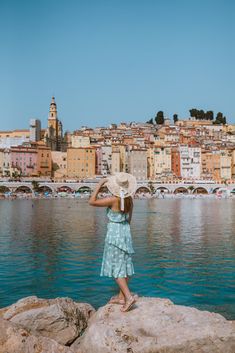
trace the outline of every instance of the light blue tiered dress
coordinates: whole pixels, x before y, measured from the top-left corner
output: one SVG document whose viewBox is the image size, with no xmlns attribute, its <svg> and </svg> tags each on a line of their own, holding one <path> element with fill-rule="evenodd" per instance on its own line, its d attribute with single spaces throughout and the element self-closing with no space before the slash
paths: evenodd
<svg viewBox="0 0 235 353">
<path fill-rule="evenodd" d="M 134 269 L 131 256 L 134 252 L 132 244 L 132 240 L 130 228 L 130 225 L 127 219 L 128 215 L 124 213 L 119 211 L 114 211 L 110 209 L 112 208 L 107 208 L 106 212 L 109 220 L 107 227 L 107 232 L 106 236 L 102 263 L 100 276 L 105 276 L 117 278 L 120 277 L 128 277 L 134 274 Z"/>
</svg>

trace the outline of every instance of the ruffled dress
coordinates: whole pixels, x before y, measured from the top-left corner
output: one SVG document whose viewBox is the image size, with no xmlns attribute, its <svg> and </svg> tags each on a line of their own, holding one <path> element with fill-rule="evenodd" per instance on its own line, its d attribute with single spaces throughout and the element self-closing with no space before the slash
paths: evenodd
<svg viewBox="0 0 235 353">
<path fill-rule="evenodd" d="M 111 208 L 106 208 L 107 216 L 109 220 L 107 226 L 107 233 L 106 235 L 100 276 L 104 276 L 113 277 L 115 278 L 131 276 L 134 274 L 134 269 L 132 261 L 132 254 L 134 254 L 132 243 L 132 238 L 130 229 L 130 225 L 127 219 L 128 215 L 122 212 L 116 211 L 111 210 Z"/>
</svg>

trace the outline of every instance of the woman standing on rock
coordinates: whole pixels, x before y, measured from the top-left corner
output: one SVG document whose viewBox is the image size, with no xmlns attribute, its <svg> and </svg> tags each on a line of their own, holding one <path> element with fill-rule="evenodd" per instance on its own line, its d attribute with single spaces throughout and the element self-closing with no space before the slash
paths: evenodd
<svg viewBox="0 0 235 353">
<path fill-rule="evenodd" d="M 100 181 L 94 192 L 93 192 L 89 201 L 89 205 L 100 207 L 107 207 L 107 216 L 109 220 L 108 223 L 101 270 L 101 276 L 113 277 L 117 283 L 120 289 L 119 295 L 112 297 L 109 303 L 116 304 L 122 304 L 121 311 L 125 312 L 129 310 L 136 301 L 136 296 L 132 295 L 129 289 L 128 284 L 129 277 L 134 274 L 134 270 L 131 256 L 134 252 L 132 245 L 132 239 L 130 229 L 130 224 L 132 216 L 133 204 L 132 196 L 135 192 L 137 184 L 134 176 L 127 173 L 121 172 Z M 97 199 L 98 194 L 104 183 L 113 196 L 107 198 Z"/>
</svg>

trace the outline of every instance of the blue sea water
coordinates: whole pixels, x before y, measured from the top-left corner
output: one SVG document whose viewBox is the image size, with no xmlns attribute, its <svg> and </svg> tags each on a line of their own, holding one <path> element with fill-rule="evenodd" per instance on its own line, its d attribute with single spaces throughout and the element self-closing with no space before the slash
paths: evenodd
<svg viewBox="0 0 235 353">
<path fill-rule="evenodd" d="M 130 283 L 131 289 L 140 295 L 170 298 L 175 304 L 190 305 L 200 309 L 218 312 L 230 319 L 235 319 L 235 200 L 189 199 L 152 199 L 150 200 L 135 200 L 133 219 L 131 226 L 135 251 L 133 259 L 136 273 Z M 88 302 L 97 307 L 104 305 L 117 289 L 116 285 L 112 279 L 99 277 L 106 227 L 105 209 L 90 207 L 86 200 L 67 199 L 20 200 L 0 200 L 0 307 L 6 306 L 25 296 L 34 295 L 45 298 L 52 298 L 60 296 L 68 296 L 75 300 Z"/>
</svg>

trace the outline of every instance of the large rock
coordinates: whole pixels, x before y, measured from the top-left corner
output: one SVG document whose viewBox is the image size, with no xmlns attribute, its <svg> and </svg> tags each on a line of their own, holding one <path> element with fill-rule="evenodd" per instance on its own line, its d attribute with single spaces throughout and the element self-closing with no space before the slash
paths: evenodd
<svg viewBox="0 0 235 353">
<path fill-rule="evenodd" d="M 75 353 L 68 347 L 62 346 L 55 341 L 51 339 L 40 336 L 35 336 L 30 334 L 27 330 L 23 329 L 12 323 L 7 321 L 0 318 L 0 353 L 61 353 Z"/>
<path fill-rule="evenodd" d="M 71 347 L 75 350 L 80 349 L 82 353 L 190 353 L 235 353 L 235 328 L 233 323 L 227 320 L 221 315 L 204 311 L 200 311 L 194 308 L 176 305 L 167 299 L 147 298 L 139 298 L 136 308 L 126 313 L 121 313 L 119 305 L 107 305 L 101 308 L 95 313 L 91 319 L 88 327 L 82 337 L 75 341 Z"/>
<path fill-rule="evenodd" d="M 20 300 L 14 304 L 7 308 L 5 308 L 0 311 L 0 315 L 4 319 L 19 325 L 35 335 L 40 335 L 51 338 L 61 344 L 68 345 L 72 343 L 84 330 L 87 326 L 88 321 L 90 317 L 95 311 L 93 307 L 89 304 L 83 303 L 77 303 L 68 298 L 44 299 L 40 299 L 35 296 L 31 296 Z"/>
</svg>

